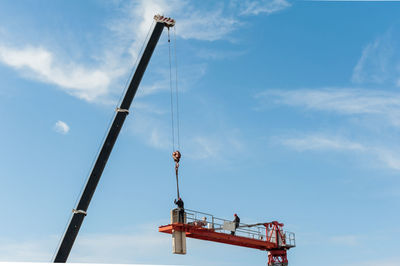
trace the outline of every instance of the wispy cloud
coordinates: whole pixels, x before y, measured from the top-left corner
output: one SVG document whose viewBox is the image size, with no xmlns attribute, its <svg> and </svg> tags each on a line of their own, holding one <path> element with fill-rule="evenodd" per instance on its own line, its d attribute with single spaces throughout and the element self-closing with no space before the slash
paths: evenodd
<svg viewBox="0 0 400 266">
<path fill-rule="evenodd" d="M 205 75 L 207 67 L 206 64 L 187 64 L 183 69 L 179 69 L 179 92 L 184 93 L 201 79 Z M 154 94 L 162 92 L 169 92 L 170 90 L 169 69 L 162 68 L 155 70 L 157 78 L 153 78 L 152 83 L 143 84 L 139 89 L 137 95 L 139 97 L 143 97 Z M 173 88 L 175 91 L 175 84 L 176 80 L 174 74 L 172 78 Z M 175 71 L 175 69 L 172 70 Z"/>
<path fill-rule="evenodd" d="M 160 263 L 163 257 L 165 258 L 171 252 L 168 248 L 171 244 L 169 238 L 157 232 L 154 232 L 154 225 L 152 228 L 148 228 L 139 234 L 139 232 L 120 234 L 103 234 L 81 235 L 75 246 L 75 252 L 69 261 L 74 262 L 82 262 L 91 263 L 95 262 L 102 263 L 130 263 L 135 262 Z M 158 256 L 154 258 L 154 250 L 157 250 Z M 134 253 L 130 252 L 134 249 Z"/>
<path fill-rule="evenodd" d="M 328 129 L 324 129 L 325 133 L 304 134 L 295 136 L 281 137 L 279 142 L 283 145 L 299 151 L 332 151 L 352 153 L 373 158 L 382 165 L 393 170 L 400 170 L 400 153 L 398 152 L 397 139 L 392 137 L 400 129 L 400 94 L 395 87 L 400 85 L 400 54 L 397 49 L 400 44 L 397 29 L 392 28 L 367 45 L 363 50 L 361 56 L 353 70 L 352 77 L 352 82 L 357 83 L 359 88 L 346 87 L 340 88 L 330 87 L 315 89 L 302 89 L 290 90 L 274 89 L 266 90 L 256 95 L 259 102 L 258 110 L 275 106 L 288 106 L 300 109 L 306 112 L 312 112 L 320 116 L 343 117 L 351 118 L 332 125 Z M 372 84 L 376 89 L 369 88 Z M 347 134 L 350 138 L 342 137 Z M 340 131 L 339 135 L 334 133 Z"/>
<path fill-rule="evenodd" d="M 207 134 L 202 135 L 196 135 L 192 137 L 187 141 L 188 145 L 185 147 L 188 153 L 188 157 L 195 159 L 214 159 L 223 160 L 223 158 L 229 158 L 229 156 L 235 156 L 235 154 L 239 154 L 243 149 L 243 142 L 238 139 L 235 135 L 227 136 L 221 136 L 221 134 L 218 136 L 214 136 Z"/>
<path fill-rule="evenodd" d="M 225 11 L 226 9 L 221 5 L 217 5 L 211 10 L 200 10 L 192 6 L 186 6 L 186 10 L 187 12 L 185 16 L 177 16 L 177 21 L 181 22 L 177 27 L 177 32 L 182 38 L 187 39 L 193 39 L 210 41 L 214 41 L 224 39 L 230 33 L 236 30 L 240 24 L 238 18 L 232 14 Z M 207 17 L 205 20 L 204 14 L 207 13 Z"/>
<path fill-rule="evenodd" d="M 321 111 L 342 116 L 363 117 L 368 121 L 379 121 L 379 123 L 388 124 L 397 129 L 400 125 L 400 93 L 384 91 L 362 89 L 330 88 L 325 89 L 317 89 L 313 90 L 307 89 L 286 91 L 288 90 L 267 90 L 256 95 L 256 97 L 260 102 L 261 109 L 272 104 L 279 105 L 283 105 L 295 107 L 311 112 Z M 279 143 L 285 146 L 302 152 L 307 151 L 317 151 L 322 152 L 327 151 L 350 152 L 373 158 L 385 167 L 395 170 L 400 170 L 400 154 L 396 146 L 391 142 L 387 143 L 384 136 L 385 132 L 380 129 L 378 137 L 366 127 L 360 133 L 353 136 L 351 140 L 331 133 L 311 134 L 305 134 L 294 136 L 277 138 Z M 366 133 L 370 133 L 366 140 Z M 365 122 L 369 125 L 373 122 Z M 390 131 L 385 133 L 390 135 Z"/>
<path fill-rule="evenodd" d="M 386 84 L 389 86 L 400 86 L 400 53 L 398 50 L 399 44 L 400 46 L 399 32 L 396 28 L 392 28 L 384 34 L 378 37 L 373 41 L 366 45 L 362 52 L 361 56 L 353 70 L 352 81 L 359 84 L 363 83 L 382 84 Z"/>
<path fill-rule="evenodd" d="M 1 62 L 19 71 L 25 76 L 47 83 L 56 85 L 63 88 L 70 94 L 86 100 L 90 101 L 97 97 L 106 93 L 111 79 L 111 75 L 105 71 L 100 69 L 91 69 L 71 62 L 64 64 L 55 59 L 54 54 L 45 48 L 28 46 L 21 48 L 13 48 L 4 46 L 0 46 L 0 62 Z"/>
<path fill-rule="evenodd" d="M 209 245 L 203 241 L 187 239 L 188 243 L 193 250 L 198 250 L 198 252 L 194 252 L 188 257 L 177 256 L 172 254 L 171 236 L 167 234 L 163 234 L 154 229 L 161 223 L 155 223 L 150 225 L 135 225 L 136 230 L 124 230 L 124 233 L 94 234 L 81 234 L 75 242 L 73 251 L 69 257 L 68 261 L 78 266 L 85 266 L 85 263 L 99 263 L 109 266 L 121 264 L 154 266 L 159 265 L 176 265 L 232 265 L 232 261 L 226 259 L 221 259 L 221 253 L 210 251 Z M 56 236 L 48 236 L 50 237 L 32 238 L 17 241 L 13 239 L 3 238 L 0 239 L 0 256 L 3 261 L 26 262 L 41 262 L 50 262 L 57 240 Z M 0 262 L 0 265 L 9 266 L 9 264 Z M 204 252 L 209 253 L 208 257 L 203 256 Z M 228 253 L 235 248 L 227 248 Z M 25 266 L 22 264 L 15 264 L 15 266 Z"/>
<path fill-rule="evenodd" d="M 4 238 L 0 238 L 0 256 L 2 261 L 19 261 L 30 262 L 37 261 L 46 262 L 50 262 L 52 254 L 50 253 L 53 251 L 57 241 L 56 237 L 52 237 L 44 238 L 37 238 L 33 241 L 34 240 L 19 240 Z M 48 248 L 52 246 L 54 248 Z"/>
<path fill-rule="evenodd" d="M 170 1 L 164 0 L 143 0 L 141 1 L 135 1 L 131 2 L 134 8 L 132 12 L 135 18 L 142 17 L 145 25 L 150 25 L 152 16 L 156 12 L 164 14 L 171 14 L 177 21 L 177 35 L 185 39 L 193 39 L 207 41 L 214 41 L 224 39 L 232 32 L 240 28 L 242 24 L 240 21 L 242 15 L 248 15 L 271 14 L 292 6 L 287 0 L 272 0 L 250 1 L 238 2 L 234 1 L 229 4 L 214 2 L 212 6 L 202 5 L 197 5 L 192 2 L 181 0 L 174 0 Z M 140 31 L 147 32 L 147 28 L 140 24 Z"/>
<path fill-rule="evenodd" d="M 165 259 L 170 254 L 171 250 L 167 248 L 171 246 L 171 240 L 167 235 L 161 234 L 154 230 L 155 224 L 147 225 L 142 224 L 135 227 L 141 230 L 131 230 L 127 229 L 125 233 L 103 234 L 83 234 L 78 237 L 74 245 L 74 249 L 69 258 L 69 262 L 80 263 L 141 263 L 145 262 L 153 264 L 162 264 Z M 50 262 L 58 240 L 57 236 L 48 236 L 34 239 L 15 240 L 4 238 L 0 238 L 0 255 L 2 261 Z M 158 250 L 158 256 L 154 258 L 154 250 Z"/>
<path fill-rule="evenodd" d="M 353 262 L 350 264 L 345 264 L 343 265 L 354 266 L 377 266 L 375 265 L 384 266 L 396 266 L 400 265 L 400 258 L 382 258 L 378 260 L 367 260 L 359 262 Z"/>
<path fill-rule="evenodd" d="M 182 149 L 184 149 L 185 157 L 192 159 L 213 159 L 222 160 L 239 153 L 243 150 L 243 143 L 237 135 L 238 133 L 233 130 L 228 130 L 230 134 L 223 133 L 218 130 L 208 132 L 204 131 L 197 131 L 181 140 Z M 167 150 L 172 149 L 172 143 L 171 124 L 168 123 L 170 118 L 168 112 L 166 113 L 155 113 L 151 114 L 140 113 L 129 126 L 133 133 L 151 147 L 162 150 Z"/>
<path fill-rule="evenodd" d="M 249 51 L 245 50 L 232 51 L 226 50 L 207 49 L 205 48 L 198 48 L 193 51 L 199 58 L 206 59 L 219 60 L 232 58 L 239 57 L 244 55 Z"/>
<path fill-rule="evenodd" d="M 242 3 L 241 4 L 242 12 L 241 10 L 241 15 L 254 15 L 263 14 L 261 13 L 269 14 L 274 13 L 287 8 L 291 6 L 291 5 L 288 1 L 284 0 L 271 0 L 249 1 L 247 0 Z"/>
<path fill-rule="evenodd" d="M 241 26 L 239 16 L 244 14 L 253 15 L 264 13 L 273 13 L 290 5 L 284 0 L 279 0 L 247 2 L 242 5 L 244 9 L 239 13 L 240 8 L 235 9 L 220 3 L 213 3 L 212 8 L 183 0 L 139 0 L 124 2 L 115 1 L 115 8 L 119 11 L 116 17 L 105 23 L 107 27 L 102 30 L 109 40 L 111 35 L 112 42 L 104 40 L 104 46 L 97 50 L 97 54 L 87 54 L 91 61 L 90 66 L 85 59 L 79 62 L 75 60 L 73 55 L 62 56 L 59 52 L 60 48 L 29 44 L 29 40 L 25 40 L 26 45 L 12 46 L 13 40 L 8 40 L 9 45 L 5 45 L 4 39 L 0 41 L 0 62 L 18 71 L 22 76 L 42 82 L 54 85 L 71 95 L 92 102 L 96 101 L 109 102 L 109 97 L 117 92 L 111 87 L 120 87 L 122 83 L 121 79 L 126 76 L 133 60 L 137 58 L 141 46 L 153 21 L 154 14 L 159 13 L 173 16 L 177 21 L 177 36 L 186 39 L 194 39 L 204 41 L 214 41 L 228 38 L 230 34 Z M 127 52 L 131 57 L 126 57 Z M 152 90 L 153 94 L 158 90 Z M 206 19 L 203 14 L 207 14 Z"/>
<path fill-rule="evenodd" d="M 135 135 L 142 139 L 146 144 L 154 148 L 166 150 L 165 149 L 171 148 L 172 145 L 171 136 L 170 137 L 171 132 L 170 125 L 166 122 L 167 120 L 162 118 L 168 118 L 168 116 L 164 114 L 147 114 L 142 112 L 136 116 L 135 120 L 130 125 L 131 132 Z"/>
<path fill-rule="evenodd" d="M 386 165 L 388 167 L 395 170 L 400 170 L 400 155 L 398 151 L 398 149 L 393 149 L 393 146 L 391 149 L 387 148 L 372 148 L 372 151 L 374 151 L 378 157 L 380 161 L 384 162 Z"/>
<path fill-rule="evenodd" d="M 256 98 L 260 101 L 261 107 L 266 106 L 271 103 L 281 105 L 285 105 L 303 108 L 312 111 L 321 111 L 332 112 L 343 115 L 377 115 L 388 120 L 392 124 L 396 126 L 400 126 L 400 93 L 387 91 L 346 88 L 327 88 L 312 90 L 308 89 L 294 90 L 267 90 L 256 95 Z"/>
<path fill-rule="evenodd" d="M 377 144 L 373 145 L 369 143 L 366 144 L 359 142 L 347 139 L 343 137 L 324 134 L 311 134 L 307 135 L 304 135 L 292 137 L 276 137 L 275 140 L 279 143 L 289 148 L 302 152 L 308 151 L 323 152 L 327 151 L 344 152 L 350 152 L 358 154 L 364 157 L 370 157 L 374 159 L 371 161 L 378 161 L 380 165 L 382 165 L 387 168 L 392 169 L 397 171 L 400 170 L 400 154 L 396 148 L 392 146 L 390 147 L 381 146 Z"/>
<path fill-rule="evenodd" d="M 353 151 L 364 151 L 367 149 L 362 144 L 350 141 L 342 138 L 334 137 L 330 137 L 322 135 L 306 135 L 306 136 L 294 138 L 283 138 L 280 140 L 282 144 L 286 146 L 300 151 L 315 150 L 333 150 L 342 151 L 346 150 Z"/>
<path fill-rule="evenodd" d="M 360 237 L 355 235 L 342 235 L 340 236 L 334 236 L 329 238 L 330 242 L 343 246 L 343 245 L 348 246 L 357 246 L 359 243 Z"/>
<path fill-rule="evenodd" d="M 70 127 L 67 125 L 68 124 L 64 122 L 60 120 L 56 122 L 53 128 L 55 131 L 61 134 L 66 134 L 70 131 Z"/>
<path fill-rule="evenodd" d="M 306 0 L 306 1 L 323 2 L 397 2 L 400 0 Z"/>
</svg>

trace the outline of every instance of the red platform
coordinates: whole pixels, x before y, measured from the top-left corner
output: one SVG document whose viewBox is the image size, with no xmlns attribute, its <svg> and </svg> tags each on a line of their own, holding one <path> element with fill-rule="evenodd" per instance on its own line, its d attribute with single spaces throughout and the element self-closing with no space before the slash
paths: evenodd
<svg viewBox="0 0 400 266">
<path fill-rule="evenodd" d="M 245 247 L 258 249 L 260 250 L 267 251 L 277 249 L 279 248 L 276 243 L 270 242 L 265 240 L 261 240 L 240 236 L 232 235 L 214 231 L 216 230 L 197 226 L 190 224 L 175 223 L 159 227 L 159 232 L 167 233 L 172 234 L 173 230 L 186 232 L 186 237 L 217 242 L 222 243 Z"/>
<path fill-rule="evenodd" d="M 190 222 L 186 223 L 174 223 L 162 226 L 159 227 L 159 232 L 171 234 L 174 232 L 185 232 L 186 237 L 227 244 L 244 247 L 256 249 L 264 251 L 268 251 L 268 266 L 274 266 L 281 265 L 288 266 L 287 251 L 291 248 L 295 247 L 294 233 L 286 232 L 283 231 L 283 224 L 276 221 L 265 223 L 252 224 L 252 225 L 241 224 L 236 231 L 237 234 L 232 235 L 230 229 L 226 228 L 220 223 L 216 223 L 215 220 L 219 220 L 225 223 L 228 220 L 224 220 L 211 216 L 212 224 L 203 221 L 196 218 L 196 214 L 200 212 L 190 211 L 192 212 L 187 212 Z M 251 228 L 257 227 L 257 230 L 251 230 Z"/>
</svg>

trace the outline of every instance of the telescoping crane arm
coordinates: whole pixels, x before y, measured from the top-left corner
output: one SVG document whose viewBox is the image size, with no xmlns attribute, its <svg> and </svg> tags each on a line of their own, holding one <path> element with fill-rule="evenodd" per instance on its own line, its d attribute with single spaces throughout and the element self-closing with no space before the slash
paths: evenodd
<svg viewBox="0 0 400 266">
<path fill-rule="evenodd" d="M 110 128 L 93 167 L 76 209 L 73 210 L 73 215 L 70 221 L 67 229 L 59 246 L 55 257 L 54 262 L 59 263 L 65 263 L 67 260 L 73 245 L 87 212 L 87 210 L 110 154 L 125 120 L 129 112 L 129 109 L 148 64 L 158 41 L 164 28 L 174 26 L 175 20 L 158 15 L 154 17 L 156 24 L 150 37 L 127 90 L 120 106 L 117 110 L 112 124 Z"/>
</svg>

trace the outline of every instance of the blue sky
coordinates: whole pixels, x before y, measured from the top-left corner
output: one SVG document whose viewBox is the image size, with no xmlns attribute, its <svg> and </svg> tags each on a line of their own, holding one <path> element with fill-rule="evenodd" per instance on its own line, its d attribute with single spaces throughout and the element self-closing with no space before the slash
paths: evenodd
<svg viewBox="0 0 400 266">
<path fill-rule="evenodd" d="M 181 191 L 186 207 L 230 219 L 236 211 L 244 223 L 280 220 L 287 229 L 296 233 L 297 247 L 289 252 L 290 265 L 382 265 L 389 266 L 400 265 L 400 258 L 397 254 L 400 235 L 398 206 L 400 202 L 400 146 L 398 142 L 400 130 L 400 4 L 396 2 L 247 1 L 118 1 L 2 1 L 0 5 L 0 131 L 1 147 L 0 196 L 3 214 L 0 223 L 0 261 L 50 261 L 98 150 L 155 13 L 161 13 L 176 18 L 176 43 L 180 92 L 181 152 Z M 171 236 L 158 233 L 157 226 L 168 223 L 175 193 L 174 165 L 171 156 L 171 136 L 168 47 L 167 36 L 164 32 L 148 67 L 136 98 L 93 199 L 70 258 L 71 262 L 128 263 L 195 265 L 266 265 L 266 252 L 188 239 L 188 254 L 184 256 L 171 255 Z"/>
</svg>

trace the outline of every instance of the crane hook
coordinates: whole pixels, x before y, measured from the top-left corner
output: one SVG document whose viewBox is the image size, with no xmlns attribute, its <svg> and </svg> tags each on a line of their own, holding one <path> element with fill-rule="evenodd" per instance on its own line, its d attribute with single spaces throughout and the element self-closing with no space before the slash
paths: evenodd
<svg viewBox="0 0 400 266">
<path fill-rule="evenodd" d="M 175 162 L 175 171 L 176 175 L 177 189 L 177 194 L 178 198 L 180 198 L 179 187 L 178 178 L 178 174 L 179 164 L 181 157 L 181 153 L 177 150 L 172 153 L 172 156 Z"/>
</svg>

